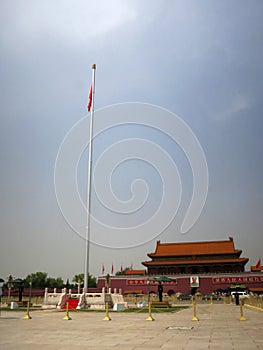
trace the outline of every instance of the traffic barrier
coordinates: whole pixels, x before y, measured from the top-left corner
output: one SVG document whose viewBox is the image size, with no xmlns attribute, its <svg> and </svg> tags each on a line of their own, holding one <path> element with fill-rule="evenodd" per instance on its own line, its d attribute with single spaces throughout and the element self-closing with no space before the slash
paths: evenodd
<svg viewBox="0 0 263 350">
<path fill-rule="evenodd" d="M 152 303 L 150 301 L 148 311 L 148 316 L 146 320 L 149 321 L 154 321 L 154 318 L 152 317 L 151 310 Z"/>
<path fill-rule="evenodd" d="M 192 321 L 199 321 L 199 320 L 196 314 L 196 302 L 194 298 L 193 300 L 193 308 L 194 318 L 193 316 Z"/>
<path fill-rule="evenodd" d="M 66 316 L 62 319 L 65 320 L 72 320 L 72 319 L 69 315 L 69 304 L 67 301 L 66 306 Z"/>
<path fill-rule="evenodd" d="M 110 303 L 106 302 L 105 306 L 106 312 L 106 316 L 102 319 L 105 321 L 111 321 L 111 318 L 109 316 L 109 304 Z"/>
<path fill-rule="evenodd" d="M 240 321 L 245 321 L 246 319 L 243 314 L 243 303 L 241 300 L 240 305 Z"/>
<path fill-rule="evenodd" d="M 30 307 L 30 303 L 28 300 L 27 306 L 27 310 L 26 314 L 23 319 L 27 320 L 32 319 L 32 318 L 29 313 Z"/>
</svg>

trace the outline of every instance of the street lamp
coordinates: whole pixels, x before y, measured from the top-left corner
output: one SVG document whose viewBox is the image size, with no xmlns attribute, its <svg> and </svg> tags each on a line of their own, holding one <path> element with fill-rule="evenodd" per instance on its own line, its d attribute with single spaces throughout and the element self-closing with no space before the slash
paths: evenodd
<svg viewBox="0 0 263 350">
<path fill-rule="evenodd" d="M 150 298 L 150 283 L 149 276 L 147 280 L 147 285 L 148 299 L 148 304 L 149 306 Z"/>
<path fill-rule="evenodd" d="M 11 294 L 11 289 L 13 286 L 12 279 L 9 279 L 7 283 L 8 291 L 8 303 L 9 305 Z"/>
<path fill-rule="evenodd" d="M 31 305 L 32 290 L 32 276 L 30 276 L 29 287 L 30 287 L 29 294 L 29 305 Z"/>
<path fill-rule="evenodd" d="M 4 281 L 1 277 L 0 280 L 0 316 L 1 318 L 1 314 L 2 302 L 2 288 L 4 284 Z"/>
</svg>

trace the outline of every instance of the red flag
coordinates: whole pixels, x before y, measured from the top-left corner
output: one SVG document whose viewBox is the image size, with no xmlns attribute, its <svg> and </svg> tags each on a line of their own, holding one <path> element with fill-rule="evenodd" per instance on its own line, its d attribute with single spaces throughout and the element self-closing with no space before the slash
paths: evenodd
<svg viewBox="0 0 263 350">
<path fill-rule="evenodd" d="M 104 263 L 102 266 L 102 274 L 104 274 L 105 268 L 104 267 Z"/>
<path fill-rule="evenodd" d="M 121 264 L 120 271 L 121 272 L 123 272 L 123 268 Z"/>
<path fill-rule="evenodd" d="M 92 102 L 92 86 L 91 84 L 89 96 L 89 101 L 87 106 L 88 110 L 89 113 L 91 108 Z"/>
<path fill-rule="evenodd" d="M 259 259 L 256 265 L 256 268 L 260 268 L 261 266 L 261 259 Z"/>
<path fill-rule="evenodd" d="M 132 262 L 130 266 L 130 272 L 131 270 L 132 272 L 133 268 Z"/>
<path fill-rule="evenodd" d="M 112 263 L 111 274 L 115 273 L 114 272 L 114 267 Z"/>
</svg>

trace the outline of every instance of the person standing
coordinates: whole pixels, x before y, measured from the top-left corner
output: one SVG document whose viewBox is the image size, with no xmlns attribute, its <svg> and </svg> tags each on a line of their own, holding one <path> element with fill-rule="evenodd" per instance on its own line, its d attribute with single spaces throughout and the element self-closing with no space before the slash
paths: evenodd
<svg viewBox="0 0 263 350">
<path fill-rule="evenodd" d="M 159 301 L 159 302 L 163 302 L 162 301 L 163 287 L 161 281 L 159 281 L 158 289 Z"/>
<path fill-rule="evenodd" d="M 239 293 L 236 291 L 234 295 L 235 297 L 235 301 L 236 305 L 239 305 Z"/>
</svg>

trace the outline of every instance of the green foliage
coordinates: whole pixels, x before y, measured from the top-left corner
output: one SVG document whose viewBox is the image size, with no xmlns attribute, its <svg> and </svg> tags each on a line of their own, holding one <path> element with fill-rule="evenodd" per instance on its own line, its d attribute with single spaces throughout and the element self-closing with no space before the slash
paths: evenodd
<svg viewBox="0 0 263 350">
<path fill-rule="evenodd" d="M 88 278 L 88 284 L 89 288 L 96 288 L 97 286 L 97 282 L 96 277 L 92 276 L 93 275 L 89 275 Z"/>
<path fill-rule="evenodd" d="M 28 287 L 30 286 L 30 282 L 32 284 L 32 288 L 42 288 L 40 289 L 47 287 L 47 273 L 43 272 L 35 272 L 37 273 L 32 273 L 26 277 L 25 282 L 25 286 Z"/>
<path fill-rule="evenodd" d="M 60 289 L 64 287 L 64 282 L 62 278 L 60 277 L 56 278 L 48 277 L 48 274 L 44 272 L 35 272 L 37 273 L 32 273 L 27 276 L 25 280 L 25 287 L 30 287 L 30 283 L 33 289 L 35 289 L 52 288 L 58 288 Z"/>
<path fill-rule="evenodd" d="M 82 274 L 78 274 L 73 277 L 72 281 L 77 287 L 77 284 L 80 282 L 82 286 L 84 282 L 84 273 L 80 273 Z M 96 277 L 93 276 L 89 274 L 88 277 L 88 287 L 91 288 L 96 288 L 97 286 L 97 282 Z"/>
<path fill-rule="evenodd" d="M 65 286 L 67 289 L 71 288 L 73 285 L 70 284 L 69 279 L 67 279 Z"/>
<path fill-rule="evenodd" d="M 80 274 L 74 275 L 74 276 L 72 280 L 72 282 L 76 284 L 79 283 L 84 283 L 84 273 L 82 273 Z"/>
<path fill-rule="evenodd" d="M 129 268 L 131 267 L 126 267 L 122 270 L 124 271 L 120 271 L 116 272 L 115 276 L 116 274 L 116 276 L 125 275 L 127 270 L 131 269 Z"/>
<path fill-rule="evenodd" d="M 49 275 L 45 272 L 36 272 L 28 275 L 27 276 L 23 282 L 24 282 L 24 287 L 29 289 L 30 285 L 34 289 L 55 288 L 61 289 L 65 287 L 68 288 L 72 288 L 74 284 L 70 284 L 68 278 L 66 284 L 64 282 L 62 278 L 60 277 L 55 278 L 47 276 Z M 95 276 L 89 275 L 88 278 L 88 284 L 89 288 L 96 288 L 97 286 L 97 281 Z M 75 283 L 75 287 L 76 287 L 79 280 L 83 285 L 84 281 L 84 274 L 82 273 L 83 274 L 78 274 L 74 276 L 72 282 Z M 14 284 L 13 282 L 15 278 L 10 275 L 8 278 L 7 282 L 5 284 L 6 287 L 9 282 L 12 288 Z"/>
<path fill-rule="evenodd" d="M 56 278 L 52 278 L 51 277 L 47 278 L 47 287 L 52 288 L 57 288 L 61 289 L 64 288 L 64 282 L 62 278 L 60 277 Z"/>
</svg>

